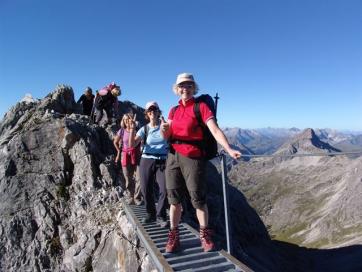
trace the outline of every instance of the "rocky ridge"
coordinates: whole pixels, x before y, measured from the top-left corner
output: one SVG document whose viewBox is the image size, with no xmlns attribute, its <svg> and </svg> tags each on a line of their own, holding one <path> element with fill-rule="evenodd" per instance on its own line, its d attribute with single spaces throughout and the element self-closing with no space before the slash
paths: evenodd
<svg viewBox="0 0 362 272">
<path fill-rule="evenodd" d="M 112 161 L 113 148 L 110 136 L 112 132 L 111 126 L 106 129 L 90 124 L 87 117 L 79 114 L 79 106 L 75 103 L 72 89 L 68 86 L 58 86 L 56 90 L 40 101 L 27 99 L 14 106 L 5 116 L 0 125 L 0 197 L 2 205 L 0 207 L 0 271 L 136 271 L 140 269 L 151 271 L 153 266 L 124 215 L 119 200 L 122 196 L 122 178 Z"/>
</svg>

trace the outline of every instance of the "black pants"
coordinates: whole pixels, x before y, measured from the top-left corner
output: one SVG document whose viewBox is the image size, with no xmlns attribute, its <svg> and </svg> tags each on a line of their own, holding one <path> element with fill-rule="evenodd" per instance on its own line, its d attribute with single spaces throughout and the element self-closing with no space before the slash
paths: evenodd
<svg viewBox="0 0 362 272">
<path fill-rule="evenodd" d="M 166 217 L 167 199 L 166 187 L 165 176 L 165 160 L 159 160 L 148 158 L 143 158 L 142 156 L 140 163 L 139 170 L 140 176 L 141 190 L 145 202 L 146 212 L 154 216 L 155 215 L 158 217 Z M 155 182 L 156 180 L 159 188 L 159 192 L 157 204 L 157 210 L 156 212 L 155 199 L 155 194 L 154 190 Z"/>
<path fill-rule="evenodd" d="M 106 112 L 107 120 L 107 122 L 111 122 L 111 120 L 113 116 L 113 109 L 111 108 L 95 108 L 95 123 L 97 123 L 98 124 L 101 120 L 103 116 L 103 110 L 107 111 Z"/>
</svg>

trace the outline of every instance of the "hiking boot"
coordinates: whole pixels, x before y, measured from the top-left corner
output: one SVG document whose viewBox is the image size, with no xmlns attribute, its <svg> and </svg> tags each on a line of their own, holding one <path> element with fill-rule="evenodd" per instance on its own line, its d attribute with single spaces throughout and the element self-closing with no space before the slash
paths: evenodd
<svg viewBox="0 0 362 272">
<path fill-rule="evenodd" d="M 155 222 L 156 220 L 156 216 L 148 213 L 147 214 L 145 218 L 143 218 L 142 223 L 146 224 L 147 223 Z"/>
<path fill-rule="evenodd" d="M 206 252 L 213 251 L 215 248 L 214 242 L 213 242 L 211 237 L 213 233 L 213 232 L 211 229 L 207 228 L 200 228 L 200 237 L 201 245 L 203 248 L 205 253 Z"/>
<path fill-rule="evenodd" d="M 168 227 L 168 222 L 166 218 L 164 217 L 157 217 L 157 224 L 159 224 L 161 228 L 165 228 Z"/>
<path fill-rule="evenodd" d="M 166 253 L 172 253 L 177 252 L 180 248 L 179 231 L 177 227 L 176 228 L 170 229 L 168 235 L 168 240 L 166 246 L 166 250 L 165 248 Z"/>
</svg>

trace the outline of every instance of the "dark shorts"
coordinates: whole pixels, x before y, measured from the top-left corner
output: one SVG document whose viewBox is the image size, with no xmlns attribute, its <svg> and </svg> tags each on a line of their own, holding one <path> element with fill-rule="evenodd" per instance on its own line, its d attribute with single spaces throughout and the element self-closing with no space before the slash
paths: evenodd
<svg viewBox="0 0 362 272">
<path fill-rule="evenodd" d="M 189 193 L 193 207 L 196 208 L 200 208 L 206 204 L 206 191 L 204 178 L 205 166 L 205 162 L 204 160 L 189 158 L 182 155 L 176 152 L 174 154 L 170 152 L 168 155 L 166 165 L 166 185 L 168 200 L 170 204 L 177 204 L 181 203 L 187 192 Z"/>
</svg>

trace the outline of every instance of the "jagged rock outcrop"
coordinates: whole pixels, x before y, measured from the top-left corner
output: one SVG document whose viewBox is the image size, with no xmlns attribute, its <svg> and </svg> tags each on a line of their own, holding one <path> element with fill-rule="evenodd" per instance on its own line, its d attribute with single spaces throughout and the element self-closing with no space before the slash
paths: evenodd
<svg viewBox="0 0 362 272">
<path fill-rule="evenodd" d="M 122 196 L 122 174 L 112 161 L 114 149 L 111 140 L 115 127 L 104 128 L 90 124 L 88 117 L 79 114 L 79 107 L 74 101 L 73 90 L 68 86 L 58 86 L 56 90 L 40 101 L 27 99 L 14 106 L 5 116 L 0 125 L 0 197 L 1 201 L 0 212 L 0 271 L 138 271 L 142 269 L 150 271 L 153 267 L 134 232 L 127 223 L 119 200 Z M 138 112 L 141 119 L 143 112 Z"/>
</svg>

